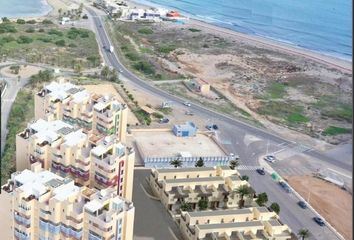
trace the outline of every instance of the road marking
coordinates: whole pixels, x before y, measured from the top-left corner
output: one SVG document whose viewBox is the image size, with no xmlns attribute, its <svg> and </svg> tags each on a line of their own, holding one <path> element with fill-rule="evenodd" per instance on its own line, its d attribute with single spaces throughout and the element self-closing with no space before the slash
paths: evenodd
<svg viewBox="0 0 354 240">
<path fill-rule="evenodd" d="M 15 98 L 11 99 L 2 99 L 3 102 L 14 102 L 15 100 Z"/>
<path fill-rule="evenodd" d="M 261 167 L 259 166 L 250 166 L 244 165 L 240 165 L 236 168 L 239 170 L 247 170 L 251 171 L 256 170 Z"/>
<path fill-rule="evenodd" d="M 352 179 L 352 177 L 348 175 L 342 173 L 336 170 L 329 168 L 327 168 L 327 169 L 337 173 L 348 178 Z"/>
</svg>

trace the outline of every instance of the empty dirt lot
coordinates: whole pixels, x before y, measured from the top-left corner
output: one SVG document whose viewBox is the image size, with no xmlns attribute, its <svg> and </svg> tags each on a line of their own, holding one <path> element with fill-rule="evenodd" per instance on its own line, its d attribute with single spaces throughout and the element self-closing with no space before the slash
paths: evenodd
<svg viewBox="0 0 354 240">
<path fill-rule="evenodd" d="M 310 204 L 338 231 L 343 235 L 345 239 L 352 240 L 352 195 L 333 184 L 329 183 L 317 178 L 309 176 L 292 176 L 290 177 L 286 177 L 289 183 L 302 197 L 307 198 L 309 190 L 311 190 L 310 200 Z"/>
</svg>

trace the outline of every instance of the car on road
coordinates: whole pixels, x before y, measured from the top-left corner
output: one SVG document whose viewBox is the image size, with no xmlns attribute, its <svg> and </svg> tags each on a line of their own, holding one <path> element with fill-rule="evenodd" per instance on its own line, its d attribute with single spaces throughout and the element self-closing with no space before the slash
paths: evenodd
<svg viewBox="0 0 354 240">
<path fill-rule="evenodd" d="M 279 184 L 287 193 L 291 193 L 291 189 L 290 188 L 284 181 L 280 181 Z"/>
<path fill-rule="evenodd" d="M 187 102 L 182 103 L 186 106 L 191 107 L 191 103 Z"/>
<path fill-rule="evenodd" d="M 319 217 L 314 217 L 313 219 L 318 225 L 323 226 L 325 225 L 325 222 Z"/>
<path fill-rule="evenodd" d="M 271 163 L 275 162 L 275 157 L 272 155 L 268 155 L 264 157 L 264 160 L 270 162 Z"/>
<path fill-rule="evenodd" d="M 265 171 L 263 167 L 262 169 L 260 168 L 256 169 L 256 171 L 261 175 L 265 175 Z"/>
<path fill-rule="evenodd" d="M 298 204 L 302 209 L 306 209 L 307 208 L 307 204 L 303 201 L 299 201 Z"/>
<path fill-rule="evenodd" d="M 186 115 L 193 116 L 194 114 L 194 113 L 190 111 L 186 111 L 185 114 Z"/>
<path fill-rule="evenodd" d="M 213 124 L 212 127 L 214 130 L 218 130 L 218 126 L 215 124 Z"/>
<path fill-rule="evenodd" d="M 212 125 L 208 125 L 205 127 L 209 130 L 212 130 L 213 129 Z"/>
<path fill-rule="evenodd" d="M 169 119 L 167 118 L 161 118 L 160 121 L 160 123 L 168 123 L 169 121 Z"/>
<path fill-rule="evenodd" d="M 118 69 L 119 72 L 122 73 L 123 73 L 123 70 L 122 69 Z"/>
</svg>

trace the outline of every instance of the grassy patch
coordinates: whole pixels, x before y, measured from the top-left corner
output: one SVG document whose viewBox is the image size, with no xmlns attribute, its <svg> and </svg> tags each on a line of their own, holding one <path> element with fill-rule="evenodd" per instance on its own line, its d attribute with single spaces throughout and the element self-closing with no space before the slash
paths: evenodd
<svg viewBox="0 0 354 240">
<path fill-rule="evenodd" d="M 352 122 L 352 105 L 347 103 L 341 102 L 339 99 L 332 96 L 322 96 L 318 101 L 318 102 L 314 104 L 314 107 L 318 108 L 323 116 L 331 118 L 338 120 L 343 120 L 350 123 Z"/>
<path fill-rule="evenodd" d="M 154 33 L 152 29 L 150 28 L 142 28 L 138 30 L 139 33 L 144 34 L 153 34 Z"/>
<path fill-rule="evenodd" d="M 132 110 L 132 111 L 135 115 L 139 121 L 139 122 L 143 124 L 150 125 L 152 120 L 151 121 L 151 117 L 144 111 L 140 108 L 139 108 Z"/>
<path fill-rule="evenodd" d="M 172 112 L 172 108 L 168 107 L 164 107 L 166 108 L 159 108 L 158 110 L 166 115 L 171 113 Z"/>
<path fill-rule="evenodd" d="M 330 126 L 326 128 L 322 133 L 322 135 L 327 136 L 333 136 L 343 134 L 347 134 L 352 132 L 352 129 L 348 128 L 344 128 L 332 126 Z"/>
<path fill-rule="evenodd" d="M 273 99 L 279 99 L 283 98 L 286 93 L 286 87 L 283 83 L 273 82 L 268 86 L 266 90 L 267 92 L 267 97 Z"/>
<path fill-rule="evenodd" d="M 162 46 L 159 48 L 159 52 L 162 53 L 166 54 L 170 53 L 170 52 L 175 50 L 176 49 L 175 45 L 164 45 L 166 46 Z"/>
<path fill-rule="evenodd" d="M 292 113 L 287 117 L 287 121 L 290 123 L 295 123 L 295 124 L 308 122 L 309 120 L 310 119 L 305 116 L 299 113 Z"/>
<path fill-rule="evenodd" d="M 19 92 L 12 107 L 8 121 L 8 128 L 9 130 L 2 158 L 1 166 L 2 170 L 1 183 L 2 184 L 9 178 L 11 173 L 15 171 L 16 135 L 17 133 L 25 128 L 27 124 L 34 116 L 34 99 L 32 91 L 24 89 L 19 91 Z"/>
</svg>

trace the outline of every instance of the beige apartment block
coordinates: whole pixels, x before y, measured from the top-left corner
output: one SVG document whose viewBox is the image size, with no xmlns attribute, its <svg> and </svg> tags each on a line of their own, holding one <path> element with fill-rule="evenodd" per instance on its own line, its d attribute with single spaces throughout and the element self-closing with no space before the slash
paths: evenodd
<svg viewBox="0 0 354 240">
<path fill-rule="evenodd" d="M 291 231 L 288 226 L 281 223 L 278 216 L 275 212 L 271 212 L 265 207 L 250 207 L 252 208 L 234 209 L 207 211 L 182 212 L 179 225 L 181 231 L 184 238 L 190 240 L 243 240 L 247 239 L 252 240 L 270 239 L 275 240 L 284 240 L 291 239 Z"/>
<path fill-rule="evenodd" d="M 160 198 L 162 204 L 169 210 L 173 212 L 178 212 L 182 203 L 189 203 L 192 207 L 192 209 L 196 209 L 199 201 L 203 199 L 208 200 L 208 208 L 237 208 L 242 197 L 234 191 L 237 188 L 244 185 L 249 186 L 248 182 L 240 179 L 239 173 L 235 170 L 233 170 L 226 166 L 221 167 L 217 167 L 187 168 L 161 169 L 153 169 L 149 177 L 149 182 L 154 194 Z M 251 206 L 254 202 L 253 196 L 244 196 L 245 206 Z"/>
<path fill-rule="evenodd" d="M 16 165 L 17 171 L 21 171 L 25 169 L 30 169 L 31 164 L 39 161 L 44 169 L 49 170 L 63 177 L 69 177 L 75 180 L 75 183 L 82 186 L 94 187 L 100 189 L 111 187 L 117 188 L 118 194 L 131 201 L 132 197 L 133 178 L 135 154 L 132 148 L 128 148 L 119 141 L 116 135 L 107 135 L 92 131 L 72 125 L 61 120 L 45 121 L 47 120 L 40 119 L 28 125 L 27 128 L 16 136 Z"/>
<path fill-rule="evenodd" d="M 128 109 L 126 105 L 118 102 L 113 96 L 104 96 L 90 93 L 82 87 L 70 83 L 68 82 L 60 81 L 58 82 L 52 82 L 41 89 L 35 96 L 35 120 L 42 119 L 51 121 L 56 120 L 62 120 L 89 130 L 97 131 L 108 135 L 115 134 L 121 142 L 125 143 L 126 134 Z"/>
<path fill-rule="evenodd" d="M 9 205 L 11 213 L 8 220 L 11 224 L 10 229 L 4 229 L 4 234 L 1 239 L 39 240 L 82 239 L 96 240 L 109 239 L 133 240 L 134 207 L 132 202 L 127 201 L 119 196 L 115 188 L 109 188 L 102 190 L 90 189 L 86 187 L 79 187 L 75 185 L 73 180 L 69 178 L 63 178 L 49 171 L 42 169 L 40 163 L 34 163 L 31 170 L 25 170 L 21 172 L 16 172 L 11 175 L 11 178 L 6 185 L 2 186 L 2 192 L 1 196 L 11 200 Z M 10 238 L 3 238 L 3 236 L 10 236 Z"/>
</svg>

